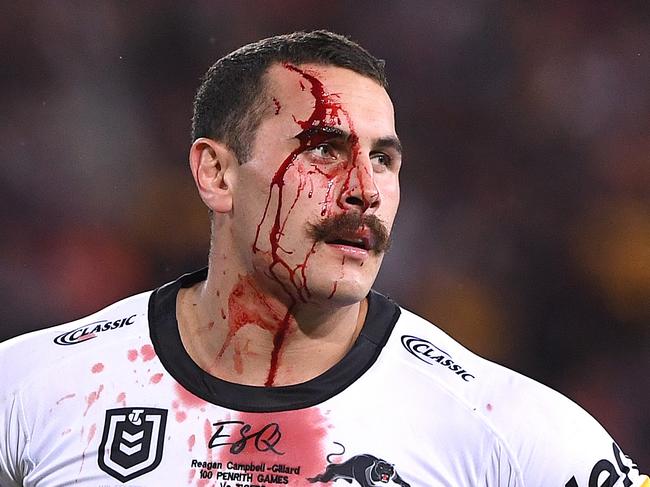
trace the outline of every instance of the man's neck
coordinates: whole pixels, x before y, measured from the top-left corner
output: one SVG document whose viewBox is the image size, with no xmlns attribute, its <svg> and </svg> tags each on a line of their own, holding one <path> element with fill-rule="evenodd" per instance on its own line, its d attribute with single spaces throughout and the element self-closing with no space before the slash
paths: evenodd
<svg viewBox="0 0 650 487">
<path fill-rule="evenodd" d="M 214 376 L 235 383 L 260 386 L 277 386 L 301 383 L 320 375 L 339 361 L 353 345 L 363 325 L 367 310 L 367 300 L 347 306 L 322 308 L 317 305 L 284 301 L 265 291 L 250 277 L 238 277 L 234 281 L 226 279 L 223 272 L 211 267 L 206 280 L 191 287 L 180 291 L 177 300 L 177 316 L 182 342 L 191 358 L 204 370 Z"/>
</svg>

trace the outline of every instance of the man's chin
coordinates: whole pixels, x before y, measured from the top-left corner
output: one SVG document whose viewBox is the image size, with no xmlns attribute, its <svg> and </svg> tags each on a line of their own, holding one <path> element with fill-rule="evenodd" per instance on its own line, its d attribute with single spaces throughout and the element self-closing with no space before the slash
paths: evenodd
<svg viewBox="0 0 650 487">
<path fill-rule="evenodd" d="M 330 283 L 319 286 L 314 286 L 310 288 L 310 297 L 309 301 L 315 304 L 317 303 L 326 307 L 338 307 L 349 306 L 358 303 L 366 298 L 370 290 L 370 284 L 365 285 L 360 281 L 342 279 L 331 281 Z"/>
</svg>

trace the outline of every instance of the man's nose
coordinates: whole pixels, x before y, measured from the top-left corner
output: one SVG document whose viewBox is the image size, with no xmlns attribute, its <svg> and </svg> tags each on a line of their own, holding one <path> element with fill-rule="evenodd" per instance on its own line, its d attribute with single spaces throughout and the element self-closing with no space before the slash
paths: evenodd
<svg viewBox="0 0 650 487">
<path fill-rule="evenodd" d="M 360 156 L 353 164 L 344 184 L 342 199 L 342 205 L 345 209 L 365 212 L 376 209 L 380 205 L 381 201 L 380 193 L 376 184 L 372 167 L 372 162 L 368 159 L 362 161 Z"/>
</svg>

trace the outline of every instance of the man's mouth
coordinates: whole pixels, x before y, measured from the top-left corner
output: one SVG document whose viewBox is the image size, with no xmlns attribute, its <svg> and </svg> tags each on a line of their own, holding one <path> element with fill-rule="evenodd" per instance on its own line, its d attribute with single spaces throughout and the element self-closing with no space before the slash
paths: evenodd
<svg viewBox="0 0 650 487">
<path fill-rule="evenodd" d="M 333 245 L 340 245 L 352 247 L 368 251 L 372 250 L 375 245 L 375 239 L 370 231 L 366 228 L 363 228 L 351 235 L 336 235 L 330 238 L 325 239 L 325 243 Z"/>
<path fill-rule="evenodd" d="M 349 250 L 371 252 L 378 254 L 386 251 L 390 243 L 388 231 L 381 221 L 374 215 L 363 216 L 355 213 L 344 213 L 324 220 L 316 224 L 309 225 L 308 234 L 314 241 L 319 241 L 329 245 L 345 247 Z"/>
<path fill-rule="evenodd" d="M 347 246 L 354 247 L 365 250 L 370 250 L 370 245 L 367 239 L 336 239 L 331 241 L 326 241 L 327 244 L 338 245 L 342 245 Z"/>
</svg>

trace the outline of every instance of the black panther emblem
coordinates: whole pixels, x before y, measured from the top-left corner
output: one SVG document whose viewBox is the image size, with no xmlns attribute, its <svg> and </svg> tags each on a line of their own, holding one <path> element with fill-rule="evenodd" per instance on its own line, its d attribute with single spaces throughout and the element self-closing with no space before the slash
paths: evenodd
<svg viewBox="0 0 650 487">
<path fill-rule="evenodd" d="M 343 448 L 342 453 L 332 454 L 327 455 L 326 459 L 329 464 L 326 468 L 324 472 L 308 479 L 312 483 L 320 482 L 327 483 L 341 479 L 345 480 L 349 483 L 356 481 L 360 487 L 371 487 L 389 483 L 390 481 L 403 487 L 410 487 L 410 485 L 402 479 L 396 471 L 393 465 L 386 461 L 369 454 L 363 454 L 357 455 L 341 463 L 331 463 L 330 457 L 342 455 L 345 453 L 345 448 L 341 443 L 334 442 Z"/>
</svg>

